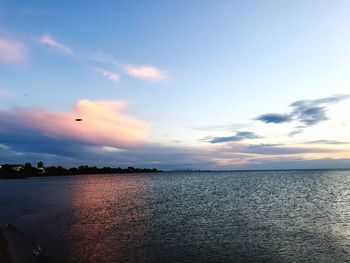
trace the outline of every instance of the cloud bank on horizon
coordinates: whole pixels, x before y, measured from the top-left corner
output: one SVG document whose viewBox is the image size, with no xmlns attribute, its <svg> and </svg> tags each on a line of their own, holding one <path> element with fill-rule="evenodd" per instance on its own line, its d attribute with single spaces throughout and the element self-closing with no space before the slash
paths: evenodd
<svg viewBox="0 0 350 263">
<path fill-rule="evenodd" d="M 24 6 L 18 2 L 2 4 L 17 15 L 3 12 L 0 16 L 3 25 L 0 32 L 0 162 L 41 161 L 53 164 L 131 165 L 169 169 L 178 168 L 228 169 L 233 168 L 255 169 L 266 168 L 350 168 L 350 119 L 345 113 L 349 111 L 350 92 L 348 74 L 348 34 L 338 33 L 350 31 L 350 19 L 346 11 L 350 3 L 322 3 L 317 11 L 307 4 L 289 6 L 294 12 L 286 12 L 285 3 L 276 3 L 268 13 L 262 3 L 223 3 L 219 5 L 209 2 L 180 4 L 159 2 L 154 7 L 142 2 L 138 8 L 129 3 L 84 3 L 84 9 L 79 1 L 54 8 L 48 3 L 32 3 L 28 8 L 35 11 L 45 10 L 45 16 L 39 12 L 15 13 Z M 126 8 L 128 12 L 119 17 L 115 13 Z M 329 19 L 329 7 L 338 19 Z M 252 4 L 259 13 L 252 12 Z M 293 37 L 287 32 L 296 32 Z M 78 117 L 84 121 L 75 122 Z"/>
<path fill-rule="evenodd" d="M 285 168 L 292 168 L 295 163 L 300 168 L 305 167 L 312 168 L 315 163 L 319 164 L 314 160 L 325 160 L 323 168 L 330 167 L 335 168 L 334 163 L 346 167 L 346 158 L 328 158 L 329 154 L 342 156 L 348 153 L 347 147 L 343 148 L 335 147 L 340 145 L 345 146 L 349 145 L 350 141 L 323 140 L 303 141 L 296 145 L 290 145 L 286 143 L 253 143 L 257 140 L 266 140 L 264 137 L 248 131 L 238 131 L 234 136 L 208 137 L 200 140 L 214 145 L 218 144 L 218 147 L 206 147 L 170 146 L 147 142 L 147 138 L 149 134 L 149 125 L 142 121 L 126 116 L 122 112 L 128 104 L 121 101 L 98 101 L 82 100 L 77 102 L 73 112 L 55 112 L 43 109 L 23 108 L 16 108 L 0 111 L 0 141 L 1 151 L 6 151 L 9 160 L 15 156 L 20 159 L 26 156 L 36 159 L 43 155 L 49 160 L 56 159 L 72 165 L 95 161 L 96 155 L 104 161 L 100 163 L 112 165 L 116 162 L 125 165 L 129 162 L 141 164 L 146 167 L 152 167 L 156 166 L 164 169 L 203 167 L 214 169 L 236 168 L 245 169 L 272 168 L 281 169 L 280 161 L 285 164 Z M 81 118 L 83 122 L 76 122 L 75 118 Z M 331 101 L 327 98 L 314 101 Z"/>
</svg>

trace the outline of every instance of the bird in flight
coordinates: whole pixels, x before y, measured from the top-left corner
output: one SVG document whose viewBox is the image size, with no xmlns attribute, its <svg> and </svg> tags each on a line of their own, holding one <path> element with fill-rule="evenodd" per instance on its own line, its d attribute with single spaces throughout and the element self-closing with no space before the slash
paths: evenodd
<svg viewBox="0 0 350 263">
<path fill-rule="evenodd" d="M 76 117 L 75 121 L 79 122 L 83 120 L 81 118 L 77 118 Z"/>
</svg>

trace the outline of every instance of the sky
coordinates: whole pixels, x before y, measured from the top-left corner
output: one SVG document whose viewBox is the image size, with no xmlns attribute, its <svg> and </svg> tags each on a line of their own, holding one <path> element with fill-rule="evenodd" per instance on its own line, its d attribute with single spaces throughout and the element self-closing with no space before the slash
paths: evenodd
<svg viewBox="0 0 350 263">
<path fill-rule="evenodd" d="M 202 1 L 56 1 L 0 0 L 0 163 L 43 162 L 47 165 L 62 165 L 68 167 L 80 165 L 153 167 L 166 170 L 179 169 L 261 169 L 350 168 L 350 28 L 350 1 L 304 1 Z"/>
</svg>

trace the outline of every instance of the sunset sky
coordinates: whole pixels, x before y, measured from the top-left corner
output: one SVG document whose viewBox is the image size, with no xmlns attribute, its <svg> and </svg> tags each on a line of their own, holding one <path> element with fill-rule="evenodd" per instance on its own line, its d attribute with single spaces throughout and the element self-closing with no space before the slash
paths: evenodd
<svg viewBox="0 0 350 263">
<path fill-rule="evenodd" d="M 48 165 L 74 166 L 79 165 L 153 167 L 163 169 L 189 168 L 198 169 L 276 169 L 299 168 L 350 168 L 350 1 L 301 0 L 297 1 L 100 1 L 0 1 L 0 163 L 43 162 Z"/>
</svg>

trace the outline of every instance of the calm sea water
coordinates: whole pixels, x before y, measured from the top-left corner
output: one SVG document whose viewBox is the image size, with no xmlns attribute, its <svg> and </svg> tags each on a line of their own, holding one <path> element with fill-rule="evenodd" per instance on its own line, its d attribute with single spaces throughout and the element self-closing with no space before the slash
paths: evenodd
<svg viewBox="0 0 350 263">
<path fill-rule="evenodd" d="M 11 220 L 16 227 L 12 234 L 20 244 L 21 254 L 31 256 L 30 251 L 39 243 L 52 262 L 227 262 L 350 262 L 350 170 L 317 170 L 311 171 L 210 172 L 186 173 L 166 173 L 139 175 L 108 175 L 35 178 L 20 180 L 0 180 L 0 223 L 3 224 Z"/>
</svg>

